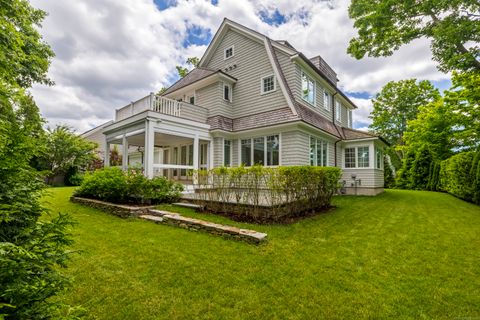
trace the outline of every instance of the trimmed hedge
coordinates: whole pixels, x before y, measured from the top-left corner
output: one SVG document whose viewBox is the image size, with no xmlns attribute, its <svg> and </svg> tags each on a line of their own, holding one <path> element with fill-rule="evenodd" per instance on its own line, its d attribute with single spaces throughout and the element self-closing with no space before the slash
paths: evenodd
<svg viewBox="0 0 480 320">
<path fill-rule="evenodd" d="M 177 201 L 183 188 L 181 184 L 171 181 L 164 177 L 156 177 L 150 180 L 144 176 L 142 170 L 137 168 L 131 168 L 126 172 L 117 167 L 107 167 L 102 169 L 97 170 L 93 173 L 87 173 L 83 179 L 82 183 L 74 194 L 76 196 L 117 203 L 152 204 Z"/>
<path fill-rule="evenodd" d="M 261 222 L 277 221 L 290 217 L 305 215 L 330 206 L 332 197 L 337 191 L 341 174 L 341 169 L 334 167 L 294 166 L 269 168 L 261 166 L 254 166 L 247 168 L 241 166 L 232 168 L 221 167 L 210 170 L 201 170 L 197 172 L 200 191 L 196 194 L 198 203 L 209 211 L 216 213 L 226 213 L 232 215 L 240 220 L 245 220 Z"/>
<path fill-rule="evenodd" d="M 478 155 L 480 152 L 464 152 L 453 156 L 442 162 L 440 173 L 440 179 L 442 190 L 462 199 L 480 204 L 480 182 L 478 171 L 480 156 Z"/>
</svg>

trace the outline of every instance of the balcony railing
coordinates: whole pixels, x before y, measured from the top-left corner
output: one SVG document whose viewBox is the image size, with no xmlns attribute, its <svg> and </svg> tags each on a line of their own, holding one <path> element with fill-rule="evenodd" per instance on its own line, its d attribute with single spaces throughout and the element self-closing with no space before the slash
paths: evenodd
<svg viewBox="0 0 480 320">
<path fill-rule="evenodd" d="M 205 123 L 208 115 L 208 110 L 202 107 L 156 95 L 153 93 L 124 107 L 116 110 L 116 121 L 119 121 L 144 111 L 149 110 L 167 115 Z"/>
</svg>

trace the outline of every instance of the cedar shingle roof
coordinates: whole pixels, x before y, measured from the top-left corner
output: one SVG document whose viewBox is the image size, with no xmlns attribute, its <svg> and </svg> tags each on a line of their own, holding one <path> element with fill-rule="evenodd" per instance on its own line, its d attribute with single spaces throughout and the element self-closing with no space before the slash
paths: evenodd
<svg viewBox="0 0 480 320">
<path fill-rule="evenodd" d="M 196 69 L 191 70 L 186 76 L 180 79 L 167 89 L 163 94 L 168 94 L 188 85 L 207 77 L 217 72 L 218 71 L 206 68 L 194 68 Z"/>
</svg>

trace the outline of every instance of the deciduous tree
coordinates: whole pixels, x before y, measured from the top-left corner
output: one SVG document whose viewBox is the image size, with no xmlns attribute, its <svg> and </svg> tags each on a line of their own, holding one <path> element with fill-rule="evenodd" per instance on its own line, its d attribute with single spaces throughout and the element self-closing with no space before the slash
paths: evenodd
<svg viewBox="0 0 480 320">
<path fill-rule="evenodd" d="M 358 31 L 358 36 L 350 40 L 350 44 L 347 51 L 356 58 L 360 59 L 367 55 L 372 57 L 389 56 L 403 45 L 419 38 L 428 38 L 431 42 L 432 58 L 437 61 L 439 70 L 446 72 L 455 70 L 464 71 L 480 71 L 480 48 L 478 44 L 480 40 L 480 2 L 476 0 L 430 0 L 426 1 L 406 0 L 402 1 L 394 0 L 352 0 L 349 9 L 349 15 L 355 21 L 354 26 Z"/>
</svg>

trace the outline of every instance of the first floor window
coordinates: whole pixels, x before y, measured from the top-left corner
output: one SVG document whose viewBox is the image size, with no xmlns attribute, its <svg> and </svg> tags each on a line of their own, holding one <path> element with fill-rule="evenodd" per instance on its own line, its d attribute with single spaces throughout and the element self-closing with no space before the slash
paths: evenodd
<svg viewBox="0 0 480 320">
<path fill-rule="evenodd" d="M 275 135 L 271 136 L 267 136 L 267 164 L 268 166 L 277 165 L 279 164 L 279 137 L 278 135 Z"/>
<path fill-rule="evenodd" d="M 269 76 L 262 78 L 261 85 L 262 85 L 261 92 L 262 94 L 270 92 L 275 91 L 275 78 L 272 74 L 271 76 Z"/>
<path fill-rule="evenodd" d="M 383 156 L 382 148 L 376 146 L 375 148 L 376 154 L 376 167 L 377 169 L 381 169 L 382 168 Z"/>
<path fill-rule="evenodd" d="M 207 167 L 207 163 L 208 145 L 206 144 L 201 144 L 200 147 L 200 166 L 201 168 L 205 168 Z"/>
<path fill-rule="evenodd" d="M 246 166 L 251 166 L 252 164 L 265 165 L 272 166 L 279 165 L 279 135 L 270 135 L 272 136 L 258 137 L 250 139 L 241 139 L 241 159 L 242 163 Z"/>
<path fill-rule="evenodd" d="M 252 146 L 251 147 L 252 142 L 251 139 L 242 139 L 241 142 L 241 159 L 242 163 L 246 166 L 251 166 L 252 162 L 251 160 L 252 154 L 251 156 Z"/>
<path fill-rule="evenodd" d="M 345 168 L 355 168 L 356 166 L 356 152 L 355 148 L 345 148 Z"/>
<path fill-rule="evenodd" d="M 328 142 L 314 137 L 310 137 L 310 165 L 315 166 L 328 166 Z"/>
<path fill-rule="evenodd" d="M 224 166 L 228 167 L 231 166 L 231 144 L 232 144 L 231 140 L 224 140 Z"/>
<path fill-rule="evenodd" d="M 358 167 L 361 168 L 369 167 L 369 148 L 368 146 L 365 146 L 361 147 L 357 147 L 358 161 Z"/>
<path fill-rule="evenodd" d="M 313 105 L 315 104 L 315 82 L 307 75 L 303 72 L 302 73 L 302 99 Z"/>
</svg>

